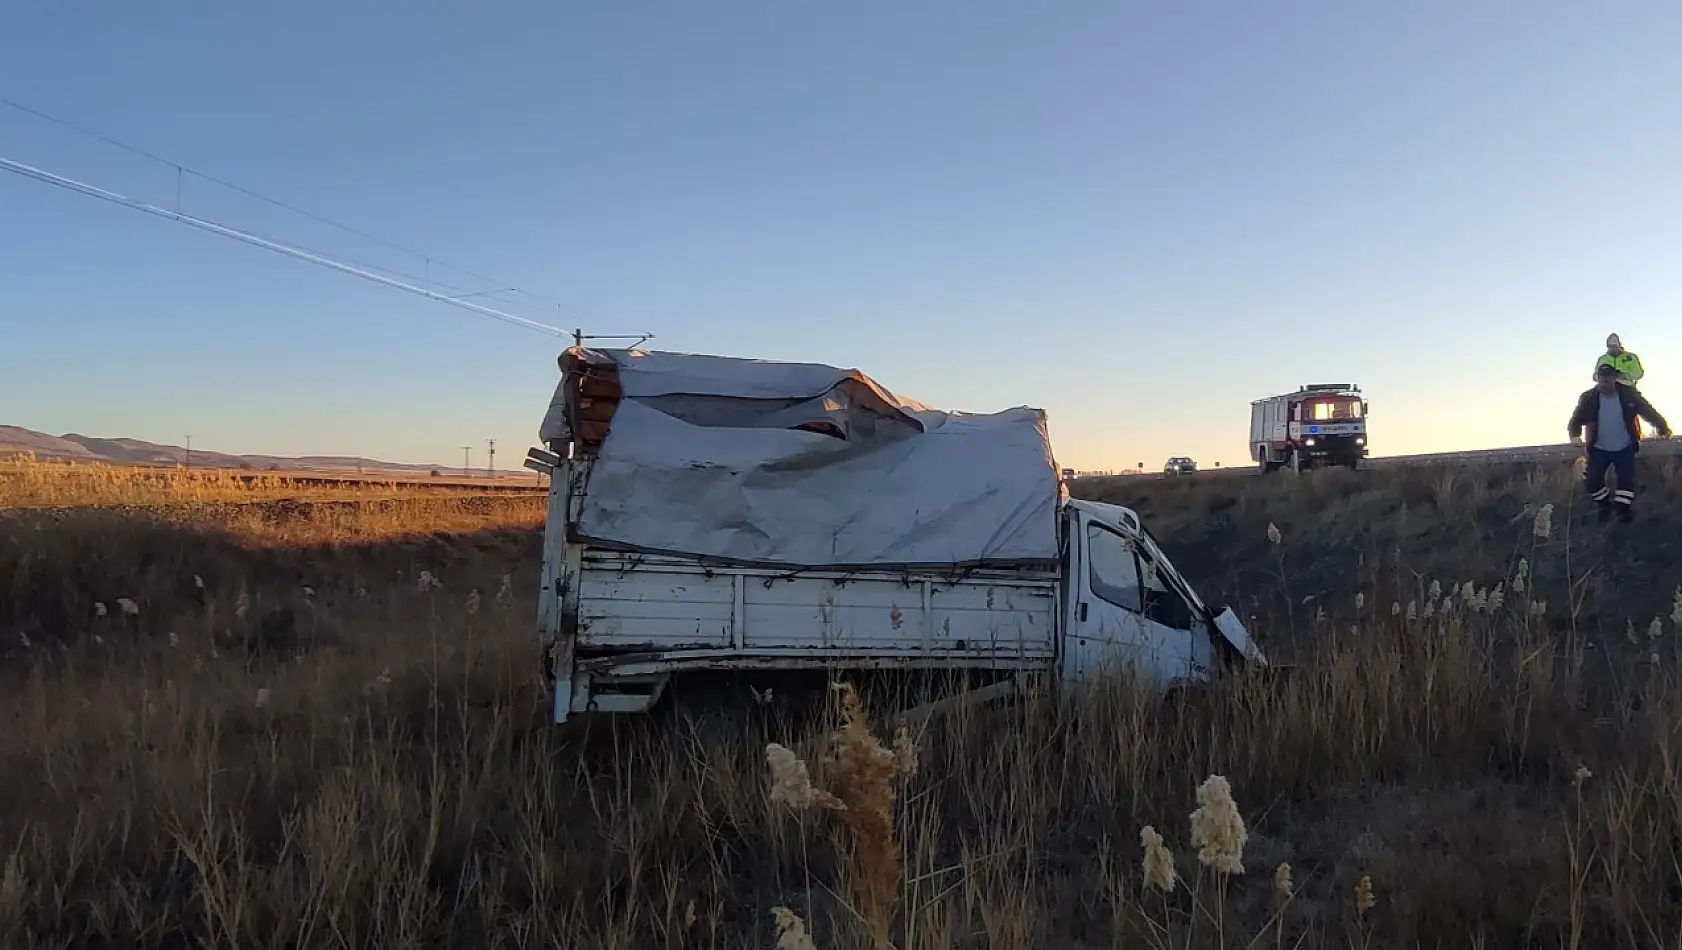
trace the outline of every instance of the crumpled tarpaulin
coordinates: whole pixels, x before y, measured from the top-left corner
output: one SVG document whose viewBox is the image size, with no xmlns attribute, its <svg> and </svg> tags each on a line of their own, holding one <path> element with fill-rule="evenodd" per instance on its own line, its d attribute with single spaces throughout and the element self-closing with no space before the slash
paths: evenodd
<svg viewBox="0 0 1682 950">
<path fill-rule="evenodd" d="M 540 431 L 546 444 L 568 441 L 572 419 L 595 417 L 595 454 L 575 531 L 585 541 L 642 551 L 692 555 L 728 562 L 803 567 L 1007 566 L 1055 563 L 1058 557 L 1057 510 L 1063 492 L 1042 411 L 1023 407 L 990 414 L 945 413 L 896 395 L 854 369 L 661 352 L 572 348 L 561 361 L 575 378 L 561 383 Z M 576 379 L 585 369 L 614 393 L 606 400 L 581 394 Z"/>
</svg>

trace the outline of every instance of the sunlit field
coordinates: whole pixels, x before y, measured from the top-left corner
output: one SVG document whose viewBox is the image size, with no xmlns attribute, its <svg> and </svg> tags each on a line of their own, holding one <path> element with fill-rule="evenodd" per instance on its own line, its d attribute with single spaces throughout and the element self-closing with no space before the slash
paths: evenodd
<svg viewBox="0 0 1682 950">
<path fill-rule="evenodd" d="M 897 728 L 893 693 L 831 689 L 821 717 L 795 715 L 780 697 L 744 704 L 724 731 L 670 711 L 622 722 L 551 728 L 535 624 L 542 497 L 383 491 L 351 498 L 239 484 L 199 499 L 119 488 L 70 495 L 1 486 L 0 581 L 0 947 L 579 947 L 583 948 L 1650 947 L 1681 946 L 1682 680 L 1678 673 L 1682 477 L 1653 465 L 1637 525 L 1597 525 L 1568 468 L 1451 469 L 1088 483 L 1076 491 L 1135 505 L 1205 598 L 1238 606 L 1282 667 L 1163 699 L 1111 681 L 1071 699 L 1042 684 L 1022 699 Z"/>
<path fill-rule="evenodd" d="M 368 500 L 378 498 L 411 498 L 421 495 L 484 493 L 492 491 L 539 491 L 535 482 L 496 481 L 477 484 L 459 479 L 412 477 L 405 479 L 354 476 L 316 477 L 301 474 L 170 467 L 144 467 L 39 461 L 27 456 L 0 458 L 0 506 L 9 507 L 156 506 L 295 500 Z"/>
</svg>

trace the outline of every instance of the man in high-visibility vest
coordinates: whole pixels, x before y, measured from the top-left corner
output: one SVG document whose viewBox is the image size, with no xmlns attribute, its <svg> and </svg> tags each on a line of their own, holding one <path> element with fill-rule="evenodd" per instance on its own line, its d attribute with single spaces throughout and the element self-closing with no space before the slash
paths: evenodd
<svg viewBox="0 0 1682 950">
<path fill-rule="evenodd" d="M 1617 333 L 1612 333 L 1606 340 L 1607 351 L 1599 357 L 1596 363 L 1596 370 L 1601 365 L 1610 365 L 1619 372 L 1619 382 L 1631 387 L 1637 387 L 1644 373 L 1640 360 L 1636 354 L 1624 348 Z"/>
<path fill-rule="evenodd" d="M 1644 420 L 1654 427 L 1662 439 L 1671 439 L 1672 433 L 1666 420 L 1636 389 L 1622 383 L 1615 368 L 1609 364 L 1597 364 L 1595 387 L 1582 393 L 1568 423 L 1567 431 L 1572 444 L 1584 446 L 1587 463 L 1584 475 L 1586 487 L 1597 507 L 1600 521 L 1607 521 L 1615 512 L 1621 521 L 1631 520 L 1636 488 L 1636 459 L 1642 437 L 1639 422 Z M 1606 485 L 1607 468 L 1615 469 L 1617 481 L 1616 491 Z"/>
</svg>

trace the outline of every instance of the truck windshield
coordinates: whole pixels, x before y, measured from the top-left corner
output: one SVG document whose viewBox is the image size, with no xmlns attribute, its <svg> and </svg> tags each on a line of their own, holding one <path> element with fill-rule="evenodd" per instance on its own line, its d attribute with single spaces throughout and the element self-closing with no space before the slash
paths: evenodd
<svg viewBox="0 0 1682 950">
<path fill-rule="evenodd" d="M 1309 401 L 1305 407 L 1305 414 L 1308 420 L 1317 422 L 1360 419 L 1362 415 L 1362 405 L 1360 399 L 1339 399 Z"/>
</svg>

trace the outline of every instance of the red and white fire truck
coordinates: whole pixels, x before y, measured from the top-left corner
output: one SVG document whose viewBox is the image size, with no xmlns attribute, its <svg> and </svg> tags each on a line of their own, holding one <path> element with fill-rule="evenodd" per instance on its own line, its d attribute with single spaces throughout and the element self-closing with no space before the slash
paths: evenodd
<svg viewBox="0 0 1682 950">
<path fill-rule="evenodd" d="M 1252 458 L 1265 473 L 1286 467 L 1296 471 L 1328 465 L 1357 467 L 1368 451 L 1366 421 L 1368 405 L 1359 388 L 1350 384 L 1313 384 L 1304 386 L 1294 392 L 1253 401 L 1250 438 Z"/>
</svg>

